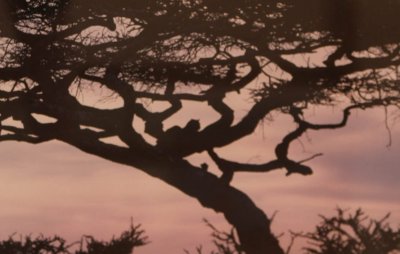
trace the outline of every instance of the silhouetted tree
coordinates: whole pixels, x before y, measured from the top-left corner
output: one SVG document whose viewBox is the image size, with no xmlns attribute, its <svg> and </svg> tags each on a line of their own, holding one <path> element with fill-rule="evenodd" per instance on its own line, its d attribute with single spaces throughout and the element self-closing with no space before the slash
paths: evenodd
<svg viewBox="0 0 400 254">
<path fill-rule="evenodd" d="M 336 253 L 347 254 L 363 254 L 386 253 L 395 253 L 392 251 L 400 251 L 400 228 L 392 229 L 387 222 L 389 214 L 379 220 L 373 219 L 369 219 L 361 209 L 356 210 L 353 214 L 338 208 L 336 216 L 329 217 L 321 216 L 322 222 L 316 227 L 315 231 L 305 234 L 299 234 L 309 240 L 311 246 L 304 248 L 306 254 L 332 254 Z"/>
<path fill-rule="evenodd" d="M 144 231 L 140 229 L 140 225 L 135 226 L 131 223 L 130 229 L 125 231 L 117 238 L 113 237 L 109 242 L 97 240 L 91 236 L 83 236 L 79 242 L 69 244 L 62 238 L 58 236 L 48 237 L 41 235 L 37 237 L 28 236 L 22 237 L 18 240 L 15 239 L 15 235 L 11 236 L 6 240 L 0 241 L 0 253 L 5 254 L 132 254 L 135 247 L 139 247 L 145 245 L 147 242 L 147 238 L 144 234 Z"/>
<path fill-rule="evenodd" d="M 121 164 L 126 164 L 164 181 L 199 201 L 204 206 L 224 214 L 225 218 L 236 228 L 243 249 L 247 254 L 264 253 L 284 253 L 271 231 L 269 218 L 243 193 L 228 184 L 236 172 L 267 172 L 278 169 L 285 169 L 288 175 L 295 173 L 306 175 L 311 174 L 311 168 L 290 158 L 288 152 L 291 142 L 308 130 L 332 129 L 345 126 L 352 110 L 377 106 L 400 105 L 398 76 L 400 31 L 397 11 L 400 7 L 400 2 L 389 0 L 303 0 L 267 0 L 146 0 L 138 1 L 116 0 L 0 0 L 0 101 L 1 141 L 14 140 L 38 144 L 51 140 L 59 140 L 87 152 Z M 298 126 L 276 145 L 274 160 L 260 164 L 241 163 L 220 157 L 214 148 L 222 148 L 252 133 L 260 122 L 271 112 L 280 112 L 291 116 Z M 181 110 L 183 100 L 207 103 L 220 117 L 206 127 L 195 118 L 188 120 L 186 126 L 165 128 L 162 123 Z M 311 124 L 302 114 L 305 109 L 320 105 L 337 105 L 347 98 L 342 120 L 337 123 L 325 124 Z M 122 103 L 99 107 L 84 105 L 76 95 L 81 89 L 90 88 L 111 90 Z M 251 108 L 241 119 L 235 119 L 234 110 L 223 100 L 227 95 L 249 90 L 253 100 Z M 208 165 L 194 166 L 184 158 L 202 151 L 207 151 L 222 173 L 221 178 L 207 171 Z M 315 61 L 301 65 L 298 60 L 302 54 L 320 53 L 324 51 L 329 52 L 322 63 Z M 140 132 L 132 122 L 137 119 L 144 120 L 145 132 Z M 163 108 L 155 110 L 149 106 L 149 102 L 163 102 Z M 118 138 L 122 143 L 106 142 L 105 138 Z M 271 66 L 279 71 L 281 75 L 271 72 Z"/>
<path fill-rule="evenodd" d="M 315 231 L 307 233 L 292 233 L 292 240 L 284 254 L 291 254 L 293 245 L 296 239 L 301 238 L 306 238 L 308 242 L 301 253 L 310 254 L 381 254 L 398 253 L 394 251 L 400 251 L 400 228 L 393 229 L 387 221 L 389 214 L 379 220 L 368 218 L 361 209 L 356 210 L 353 214 L 342 209 L 338 208 L 337 215 L 330 217 L 321 216 L 322 220 L 320 224 L 316 226 Z M 140 226 L 135 226 L 131 224 L 130 229 L 124 232 L 117 238 L 113 237 L 109 242 L 105 241 L 100 241 L 91 236 L 83 236 L 80 241 L 69 244 L 62 238 L 58 236 L 48 237 L 41 235 L 35 238 L 28 236 L 16 240 L 14 235 L 10 236 L 7 240 L 0 241 L 0 253 L 5 254 L 108 254 L 131 254 L 135 248 L 147 244 L 148 240 Z M 244 254 L 243 249 L 238 239 L 234 227 L 228 232 L 219 230 L 209 222 L 205 220 L 206 225 L 212 230 L 211 238 L 215 249 L 209 254 Z M 205 254 L 202 247 L 200 246 L 196 248 L 196 254 Z M 192 253 L 185 250 L 186 254 Z"/>
<path fill-rule="evenodd" d="M 290 232 L 292 236 L 291 242 L 284 253 L 289 254 L 294 253 L 292 248 L 296 239 L 303 238 L 307 240 L 306 246 L 302 248 L 301 253 L 308 254 L 381 254 L 398 253 L 400 250 L 400 227 L 392 228 L 387 221 L 390 214 L 388 214 L 380 220 L 370 219 L 361 209 L 357 209 L 354 213 L 338 208 L 337 215 L 330 217 L 320 216 L 322 220 L 313 232 L 303 233 L 298 233 Z M 212 232 L 211 236 L 216 250 L 209 254 L 242 254 L 243 252 L 233 227 L 229 232 L 219 230 L 207 221 L 205 221 L 207 226 L 211 228 Z M 196 249 L 196 254 L 204 254 L 201 246 Z M 187 254 L 191 252 L 186 251 Z"/>
</svg>

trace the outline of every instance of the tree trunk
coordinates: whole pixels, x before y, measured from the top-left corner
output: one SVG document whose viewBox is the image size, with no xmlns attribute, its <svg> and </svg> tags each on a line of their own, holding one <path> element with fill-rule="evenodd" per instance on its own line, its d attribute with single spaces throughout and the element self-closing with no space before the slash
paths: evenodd
<svg viewBox="0 0 400 254">
<path fill-rule="evenodd" d="M 262 210 L 258 208 L 250 198 L 242 192 L 228 185 L 212 174 L 195 167 L 187 163 L 180 163 L 180 165 L 174 165 L 175 168 L 167 171 L 171 173 L 160 177 L 155 175 L 157 177 L 182 191 L 186 194 L 197 199 L 203 206 L 214 210 L 223 213 L 228 222 L 236 228 L 243 250 L 248 254 L 282 254 L 284 253 L 277 240 L 270 230 L 270 221 Z"/>
<path fill-rule="evenodd" d="M 257 207 L 247 195 L 222 181 L 216 176 L 200 168 L 194 166 L 184 160 L 175 160 L 155 155 L 143 154 L 138 151 L 134 152 L 130 149 L 115 146 L 99 142 L 85 141 L 85 137 L 81 136 L 72 140 L 69 138 L 62 140 L 84 151 L 121 164 L 132 166 L 141 170 L 154 177 L 158 178 L 188 195 L 197 199 L 203 206 L 214 210 L 223 213 L 228 222 L 236 228 L 243 250 L 248 254 L 282 254 L 284 253 L 277 240 L 270 230 L 270 221 L 262 210 Z"/>
</svg>

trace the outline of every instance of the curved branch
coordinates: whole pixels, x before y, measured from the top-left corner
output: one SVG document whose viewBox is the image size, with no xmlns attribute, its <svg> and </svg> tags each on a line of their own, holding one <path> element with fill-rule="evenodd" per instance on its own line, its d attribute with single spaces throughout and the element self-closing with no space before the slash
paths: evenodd
<svg viewBox="0 0 400 254">
<path fill-rule="evenodd" d="M 220 157 L 212 150 L 208 150 L 209 155 L 223 173 L 220 179 L 226 183 L 228 183 L 232 180 L 234 172 L 268 172 L 274 170 L 279 169 L 284 167 L 284 163 L 282 161 L 276 160 L 261 164 L 256 164 L 240 163 L 232 161 L 229 161 Z"/>
<path fill-rule="evenodd" d="M 103 143 L 87 135 L 75 135 L 71 137 L 65 136 L 59 139 L 74 146 L 88 153 L 96 155 L 106 159 L 137 168 L 152 176 L 160 179 L 173 186 L 188 195 L 195 198 L 204 206 L 224 214 L 225 218 L 236 228 L 242 245 L 245 252 L 251 254 L 262 254 L 266 253 L 283 254 L 283 250 L 279 246 L 277 239 L 273 236 L 270 230 L 270 221 L 266 216 L 251 200 L 248 196 L 233 187 L 222 184 L 220 180 L 214 175 L 199 168 L 193 166 L 184 160 L 171 158 L 163 154 L 150 154 L 144 151 L 136 151 Z"/>
</svg>

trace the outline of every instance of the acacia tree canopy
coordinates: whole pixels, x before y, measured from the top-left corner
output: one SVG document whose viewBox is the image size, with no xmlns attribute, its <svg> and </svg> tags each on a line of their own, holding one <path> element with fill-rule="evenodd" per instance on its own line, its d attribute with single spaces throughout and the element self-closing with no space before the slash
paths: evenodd
<svg viewBox="0 0 400 254">
<path fill-rule="evenodd" d="M 284 1 L 160 0 L 137 1 L 109 0 L 0 0 L 0 141 L 14 140 L 36 144 L 57 139 L 83 151 L 115 162 L 132 166 L 164 181 L 198 200 L 204 206 L 223 213 L 228 222 L 236 228 L 245 253 L 284 253 L 270 230 L 268 217 L 244 194 L 228 184 L 236 171 L 267 172 L 278 169 L 285 169 L 288 175 L 294 173 L 306 175 L 313 173 L 309 166 L 291 159 L 288 153 L 291 142 L 309 130 L 332 129 L 345 126 L 352 109 L 380 106 L 400 106 L 398 67 L 400 63 L 400 31 L 396 12 L 400 7 L 400 1 L 326 0 Z M 276 144 L 275 155 L 276 159 L 259 164 L 240 163 L 227 158 L 221 158 L 215 149 L 224 147 L 251 134 L 266 115 L 276 111 L 291 116 L 297 127 Z M 193 117 L 182 127 L 165 128 L 164 123 L 180 111 L 185 101 L 204 102 L 220 117 L 206 126 Z M 346 101 L 342 121 L 317 125 L 306 120 L 302 113 L 305 109 L 321 105 L 337 105 L 344 97 Z M 86 88 L 111 90 L 122 103 L 107 108 L 83 104 L 76 93 Z M 250 110 L 240 119 L 235 119 L 234 110 L 223 99 L 230 94 L 250 90 L 252 102 Z M 198 152 L 207 152 L 222 173 L 220 177 L 207 171 L 207 165 L 194 166 L 184 158 Z M 326 51 L 323 61 L 300 64 L 298 60 L 303 54 L 318 55 Z M 143 133 L 133 125 L 134 119 L 141 119 L 145 126 Z M 148 103 L 168 105 L 156 111 Z M 118 138 L 122 143 L 105 142 L 104 138 Z M 279 71 L 280 76 L 270 71 L 271 67 Z"/>
</svg>

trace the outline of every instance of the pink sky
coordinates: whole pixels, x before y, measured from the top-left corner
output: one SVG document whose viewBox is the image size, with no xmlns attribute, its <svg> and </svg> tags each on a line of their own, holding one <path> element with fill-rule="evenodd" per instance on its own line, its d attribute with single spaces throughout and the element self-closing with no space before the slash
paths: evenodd
<svg viewBox="0 0 400 254">
<path fill-rule="evenodd" d="M 201 220 L 206 218 L 219 228 L 229 228 L 222 216 L 202 207 L 198 202 L 168 185 L 133 168 L 117 164 L 83 153 L 75 148 L 59 142 L 52 141 L 44 144 L 35 145 L 13 142 L 0 142 L 0 240 L 14 233 L 36 235 L 40 233 L 47 235 L 59 234 L 70 241 L 78 240 L 82 234 L 90 234 L 100 239 L 109 240 L 111 236 L 127 229 L 132 217 L 135 223 L 141 223 L 152 243 L 137 250 L 138 254 L 184 254 L 183 249 L 193 250 L 200 244 L 210 249 L 210 231 Z M 309 231 L 319 222 L 318 214 L 332 215 L 337 206 L 354 210 L 361 207 L 372 217 L 381 218 L 388 212 L 392 213 L 390 220 L 393 226 L 400 225 L 400 113 L 391 116 L 392 145 L 387 149 L 388 135 L 384 121 L 384 110 L 380 109 L 353 112 L 347 127 L 338 130 L 311 132 L 299 142 L 293 142 L 290 155 L 298 161 L 321 151 L 325 155 L 306 163 L 314 168 L 314 175 L 305 177 L 297 174 L 286 178 L 284 170 L 262 174 L 236 174 L 231 184 L 247 193 L 269 216 L 278 211 L 272 226 L 275 234 L 288 233 L 289 229 L 293 231 Z M 287 118 L 277 115 L 274 122 L 267 122 L 251 136 L 232 145 L 219 153 L 224 157 L 243 162 L 263 162 L 273 158 L 273 150 L 284 134 L 295 126 Z M 191 118 L 201 118 L 203 124 L 213 121 L 217 115 L 209 108 L 198 108 L 185 105 L 184 110 L 168 122 L 168 126 L 185 123 Z M 325 108 L 308 112 L 309 117 L 319 120 L 339 119 L 341 111 Z M 320 65 L 333 48 L 324 48 L 319 52 L 302 55 L 304 64 Z M 232 97 L 231 104 L 236 107 L 237 119 L 248 110 L 247 102 L 239 103 Z M 191 162 L 197 165 L 206 162 L 212 165 L 204 153 L 190 157 Z M 100 106 L 95 97 L 106 97 L 105 94 L 90 95 L 85 103 Z M 276 72 L 276 66 L 272 65 L 264 69 L 271 68 L 270 72 Z M 282 236 L 283 247 L 287 246 L 287 238 Z M 92 87 L 96 93 L 104 92 Z M 295 60 L 300 56 L 290 56 Z M 115 99 L 114 104 L 122 103 Z M 210 171 L 216 172 L 213 166 Z"/>
<path fill-rule="evenodd" d="M 81 152 L 74 148 L 59 142 L 51 142 L 39 145 L 31 145 L 13 142 L 2 142 L 0 146 L 0 204 L 0 238 L 3 239 L 15 232 L 26 234 L 32 233 L 59 234 L 71 241 L 76 240 L 83 234 L 91 234 L 102 239 L 108 239 L 114 234 L 118 234 L 128 228 L 131 216 L 136 223 L 142 223 L 152 243 L 139 249 L 137 253 L 146 254 L 157 253 L 174 254 L 183 253 L 184 248 L 192 250 L 199 244 L 208 245 L 210 232 L 202 222 L 202 218 L 207 218 L 218 227 L 229 228 L 222 216 L 201 207 L 199 203 L 160 181 L 132 168 L 116 164 Z M 293 143 L 291 153 L 295 159 L 305 158 L 314 153 L 323 152 L 324 156 L 315 159 L 307 164 L 313 167 L 315 174 L 307 177 L 295 175 L 286 178 L 283 171 L 264 174 L 236 174 L 232 184 L 247 193 L 269 215 L 278 210 L 273 226 L 274 233 L 286 232 L 290 229 L 295 231 L 310 230 L 319 221 L 318 214 L 332 215 L 336 206 L 354 209 L 362 207 L 370 216 L 380 218 L 390 211 L 392 224 L 398 227 L 400 220 L 399 184 L 400 124 L 392 124 L 393 145 L 387 149 L 388 136 L 384 126 L 383 108 L 353 113 L 348 124 L 344 129 L 329 131 L 309 132 L 310 141 L 302 136 L 305 152 L 298 141 Z M 275 123 L 266 123 L 263 130 L 260 126 L 254 135 L 229 147 L 221 155 L 240 161 L 262 161 L 271 157 L 273 147 L 279 139 L 292 125 L 284 118 L 277 116 Z M 207 159 L 201 154 L 192 157 L 191 161 L 197 165 Z M 337 111 L 324 109 L 323 113 L 328 118 L 327 114 L 337 115 Z M 190 114 L 202 115 L 199 111 Z M 287 242 L 283 236 L 283 246 Z"/>
</svg>

